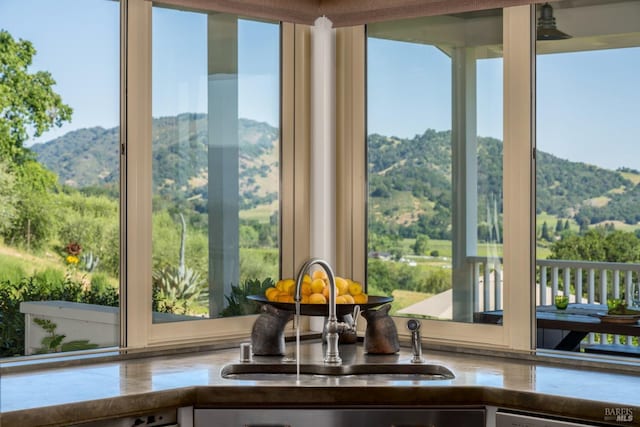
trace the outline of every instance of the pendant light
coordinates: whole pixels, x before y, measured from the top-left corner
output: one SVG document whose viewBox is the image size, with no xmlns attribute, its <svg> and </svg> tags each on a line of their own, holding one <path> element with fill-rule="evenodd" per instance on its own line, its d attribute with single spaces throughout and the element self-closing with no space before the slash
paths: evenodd
<svg viewBox="0 0 640 427">
<path fill-rule="evenodd" d="M 553 16 L 553 8 L 549 3 L 545 3 L 541 8 L 541 11 L 537 26 L 537 40 L 541 41 L 569 39 L 571 36 L 557 29 L 555 19 Z"/>
</svg>

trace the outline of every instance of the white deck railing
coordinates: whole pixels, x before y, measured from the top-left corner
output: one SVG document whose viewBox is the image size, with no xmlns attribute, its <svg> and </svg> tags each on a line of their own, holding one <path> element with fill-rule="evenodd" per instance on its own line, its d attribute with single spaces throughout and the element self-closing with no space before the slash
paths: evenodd
<svg viewBox="0 0 640 427">
<path fill-rule="evenodd" d="M 570 302 L 601 304 L 606 307 L 608 299 L 625 297 L 628 304 L 637 303 L 640 281 L 640 264 L 600 262 L 556 260 L 536 260 L 536 305 L 552 305 L 556 295 L 568 295 Z M 470 265 L 475 294 L 475 311 L 502 310 L 502 258 L 467 257 Z M 590 344 L 596 341 L 596 334 L 590 333 L 587 339 Z M 599 334 L 600 343 L 607 344 L 606 334 Z M 614 335 L 612 344 L 620 344 L 621 340 L 619 335 Z M 632 346 L 632 337 L 626 337 L 626 344 Z"/>
</svg>

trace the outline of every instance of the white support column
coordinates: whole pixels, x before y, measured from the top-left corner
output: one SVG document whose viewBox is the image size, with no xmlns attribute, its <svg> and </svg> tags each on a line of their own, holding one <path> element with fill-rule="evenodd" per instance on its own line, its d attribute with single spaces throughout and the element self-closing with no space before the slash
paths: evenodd
<svg viewBox="0 0 640 427">
<path fill-rule="evenodd" d="M 239 156 L 238 123 L 237 16 L 222 14 L 209 14 L 208 19 L 208 134 L 209 141 L 208 156 L 209 285 L 209 303 L 210 317 L 218 317 L 225 305 L 225 295 L 229 295 L 232 284 L 238 285 L 239 275 L 239 221 L 238 217 L 239 205 Z"/>
<path fill-rule="evenodd" d="M 311 176 L 310 214 L 311 230 L 311 256 L 323 258 L 332 265 L 335 265 L 336 257 L 335 234 L 336 227 L 335 136 L 335 45 L 336 37 L 331 21 L 325 17 L 317 18 L 311 30 L 311 156 L 310 164 Z"/>
<path fill-rule="evenodd" d="M 455 48 L 452 55 L 453 90 L 452 113 L 452 174 L 453 192 L 452 196 L 453 214 L 452 222 L 453 268 L 452 303 L 454 321 L 473 322 L 474 300 L 472 265 L 467 263 L 467 257 L 475 255 L 477 248 L 477 162 L 476 95 L 476 65 L 475 50 L 471 48 Z M 484 283 L 486 291 L 483 295 L 488 295 L 488 283 Z M 490 301 L 485 300 L 484 303 L 487 308 Z"/>
</svg>

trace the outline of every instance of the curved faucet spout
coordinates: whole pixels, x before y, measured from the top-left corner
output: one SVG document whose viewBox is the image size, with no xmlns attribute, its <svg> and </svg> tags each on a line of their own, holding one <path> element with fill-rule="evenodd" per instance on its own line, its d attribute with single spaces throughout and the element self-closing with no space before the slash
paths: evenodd
<svg viewBox="0 0 640 427">
<path fill-rule="evenodd" d="M 324 362 L 330 364 L 341 364 L 341 358 L 339 357 L 338 346 L 339 333 L 350 326 L 345 323 L 337 322 L 335 275 L 329 263 L 319 258 L 311 258 L 302 265 L 296 278 L 295 299 L 296 303 L 301 302 L 301 286 L 303 282 L 304 276 L 313 265 L 318 265 L 324 269 L 327 275 L 329 282 L 329 311 L 325 329 L 326 329 L 327 350 L 324 358 Z"/>
</svg>

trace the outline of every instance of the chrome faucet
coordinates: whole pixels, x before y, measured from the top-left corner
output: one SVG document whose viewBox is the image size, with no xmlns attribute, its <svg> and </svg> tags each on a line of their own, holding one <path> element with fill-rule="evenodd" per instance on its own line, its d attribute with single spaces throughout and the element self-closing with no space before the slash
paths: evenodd
<svg viewBox="0 0 640 427">
<path fill-rule="evenodd" d="M 326 261 L 318 258 L 312 258 L 304 263 L 300 269 L 296 280 L 295 297 L 296 304 L 301 301 L 301 286 L 303 282 L 304 274 L 314 265 L 320 265 L 325 271 L 329 281 L 329 311 L 327 321 L 325 326 L 327 347 L 324 362 L 328 364 L 340 364 L 341 360 L 338 349 L 339 332 L 340 333 L 351 328 L 353 326 L 337 321 L 335 276 L 331 267 Z"/>
</svg>

